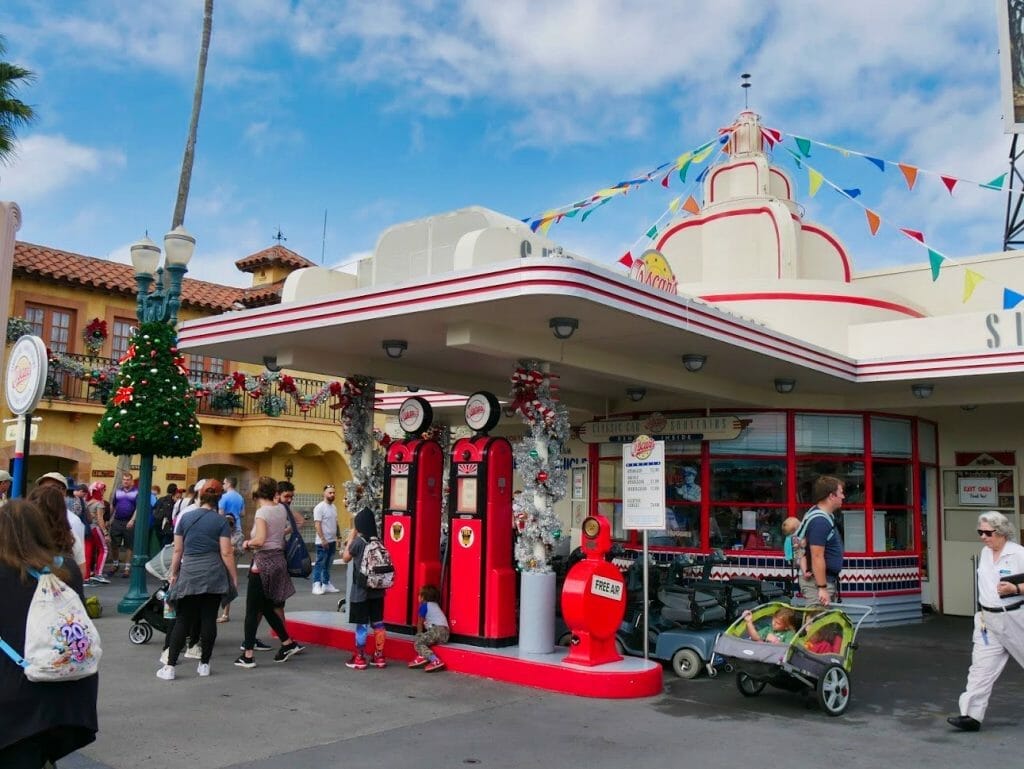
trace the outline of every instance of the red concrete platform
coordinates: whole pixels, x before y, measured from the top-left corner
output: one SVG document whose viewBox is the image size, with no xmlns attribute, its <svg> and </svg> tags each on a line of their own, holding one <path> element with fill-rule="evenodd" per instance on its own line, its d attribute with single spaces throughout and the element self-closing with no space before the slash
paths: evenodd
<svg viewBox="0 0 1024 769">
<path fill-rule="evenodd" d="M 449 671 L 577 696 L 619 699 L 655 696 L 663 691 L 661 663 L 628 656 L 618 662 L 591 667 L 562 663 L 567 650 L 559 647 L 551 654 L 520 653 L 518 647 L 490 648 L 451 643 L 436 648 Z M 301 611 L 287 613 L 288 635 L 302 643 L 331 647 L 350 652 L 354 649 L 354 625 L 347 623 L 340 613 L 324 611 Z M 412 636 L 389 631 L 384 652 L 391 663 L 405 664 L 415 657 Z"/>
</svg>

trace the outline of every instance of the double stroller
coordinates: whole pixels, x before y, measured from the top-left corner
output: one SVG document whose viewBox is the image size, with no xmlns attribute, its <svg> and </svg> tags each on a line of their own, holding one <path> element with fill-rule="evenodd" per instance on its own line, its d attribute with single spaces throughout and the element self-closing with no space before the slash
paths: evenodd
<svg viewBox="0 0 1024 769">
<path fill-rule="evenodd" d="M 715 653 L 726 659 L 737 672 L 735 685 L 745 697 L 756 697 L 767 685 L 793 692 L 813 693 L 822 709 L 830 716 L 839 716 L 847 709 L 851 695 L 850 675 L 859 626 L 871 610 L 869 606 L 847 606 L 865 611 L 855 624 L 842 609 L 832 608 L 790 606 L 781 602 L 770 602 L 751 611 L 754 624 L 774 616 L 779 609 L 788 607 L 804 617 L 801 626 L 788 645 L 751 640 L 747 635 L 746 622 L 741 618 L 730 625 L 715 643 Z"/>
</svg>

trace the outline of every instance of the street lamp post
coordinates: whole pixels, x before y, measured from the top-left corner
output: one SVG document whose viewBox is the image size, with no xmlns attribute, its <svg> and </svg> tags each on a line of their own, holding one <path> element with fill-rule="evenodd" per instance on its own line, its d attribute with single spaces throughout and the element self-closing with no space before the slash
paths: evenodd
<svg viewBox="0 0 1024 769">
<path fill-rule="evenodd" d="M 159 322 L 176 326 L 182 282 L 195 247 L 195 240 L 181 225 L 165 235 L 164 241 L 165 267 L 158 267 L 161 255 L 160 248 L 147 237 L 131 245 L 131 257 L 137 281 L 137 317 L 140 323 Z M 131 578 L 129 590 L 117 607 L 118 613 L 131 614 L 148 600 L 145 566 L 150 557 L 149 550 L 153 453 L 140 455 L 138 495 L 136 507 Z M 155 288 L 150 291 L 155 279 Z"/>
</svg>

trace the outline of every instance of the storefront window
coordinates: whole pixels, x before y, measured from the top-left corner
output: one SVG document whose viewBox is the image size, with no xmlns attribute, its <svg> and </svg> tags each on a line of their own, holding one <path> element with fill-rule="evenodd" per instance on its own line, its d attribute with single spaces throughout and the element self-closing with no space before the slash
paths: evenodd
<svg viewBox="0 0 1024 769">
<path fill-rule="evenodd" d="M 711 510 L 710 533 L 710 546 L 729 549 L 762 550 L 780 550 L 782 546 L 781 524 L 787 513 L 785 506 L 771 506 L 714 505 Z"/>
<path fill-rule="evenodd" d="M 860 415 L 796 414 L 795 419 L 795 440 L 797 453 L 808 454 L 863 454 L 864 448 L 863 419 Z"/>
<path fill-rule="evenodd" d="M 622 496 L 621 488 L 622 472 L 621 458 L 617 459 L 601 459 L 598 464 L 598 490 L 597 495 L 599 499 L 613 499 L 620 500 Z"/>
<path fill-rule="evenodd" d="M 934 423 L 919 420 L 917 429 L 918 431 L 918 452 L 919 458 L 922 463 L 934 464 L 937 463 L 937 446 L 936 427 Z"/>
<path fill-rule="evenodd" d="M 699 547 L 701 543 L 701 508 L 702 490 L 699 483 L 701 463 L 698 457 L 673 456 L 666 461 L 666 535 L 669 539 L 663 543 L 675 546 L 691 548 Z M 684 444 L 674 444 L 675 448 Z"/>
<path fill-rule="evenodd" d="M 911 431 L 911 424 L 909 420 L 884 417 L 871 417 L 872 456 L 877 457 L 891 457 L 910 458 L 912 454 Z"/>
<path fill-rule="evenodd" d="M 787 442 L 786 415 L 780 412 L 770 412 L 751 414 L 737 414 L 738 418 L 749 422 L 736 439 L 709 441 L 709 447 L 711 455 L 754 454 L 759 455 L 768 454 L 781 455 L 786 453 Z"/>
<path fill-rule="evenodd" d="M 853 460 L 814 458 L 816 459 L 798 459 L 796 464 L 798 504 L 805 507 L 814 504 L 812 488 L 815 481 L 822 474 L 836 477 L 843 481 L 846 505 L 862 505 L 865 501 L 865 465 L 863 461 Z"/>
<path fill-rule="evenodd" d="M 888 505 L 909 506 L 912 502 L 911 464 L 907 463 L 876 462 L 873 465 L 872 475 L 873 487 L 873 500 L 876 507 Z"/>
<path fill-rule="evenodd" d="M 786 463 L 784 459 L 717 459 L 711 462 L 712 502 L 760 503 L 786 503 Z"/>
</svg>

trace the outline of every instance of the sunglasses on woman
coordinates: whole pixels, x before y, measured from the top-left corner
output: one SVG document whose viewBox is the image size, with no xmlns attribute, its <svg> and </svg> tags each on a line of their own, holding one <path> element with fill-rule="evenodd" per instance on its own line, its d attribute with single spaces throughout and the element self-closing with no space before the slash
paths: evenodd
<svg viewBox="0 0 1024 769">
<path fill-rule="evenodd" d="M 984 537 L 988 537 L 993 536 L 996 532 L 993 530 L 989 530 L 977 529 L 977 535 Z"/>
</svg>

